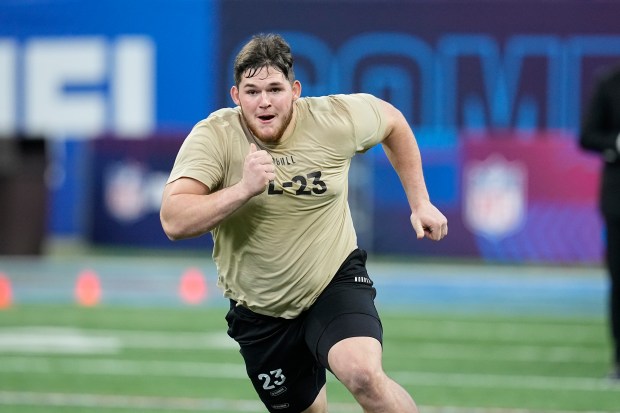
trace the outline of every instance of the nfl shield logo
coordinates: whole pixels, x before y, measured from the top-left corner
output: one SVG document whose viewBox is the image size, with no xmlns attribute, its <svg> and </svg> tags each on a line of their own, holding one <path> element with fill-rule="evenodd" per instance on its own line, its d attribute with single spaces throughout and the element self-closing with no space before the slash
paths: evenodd
<svg viewBox="0 0 620 413">
<path fill-rule="evenodd" d="M 472 161 L 464 167 L 464 221 L 466 225 L 474 234 L 495 240 L 499 240 L 517 232 L 522 226 L 525 219 L 527 184 L 527 170 L 524 164 L 518 161 L 509 161 L 497 154 L 493 154 L 483 161 Z"/>
</svg>

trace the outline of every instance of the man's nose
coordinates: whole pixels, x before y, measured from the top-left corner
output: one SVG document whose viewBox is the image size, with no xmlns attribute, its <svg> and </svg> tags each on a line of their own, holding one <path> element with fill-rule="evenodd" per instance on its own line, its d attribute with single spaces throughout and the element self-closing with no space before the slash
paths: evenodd
<svg viewBox="0 0 620 413">
<path fill-rule="evenodd" d="M 270 105 L 270 101 L 268 93 L 265 91 L 264 90 L 261 94 L 260 103 L 261 107 L 268 106 Z"/>
</svg>

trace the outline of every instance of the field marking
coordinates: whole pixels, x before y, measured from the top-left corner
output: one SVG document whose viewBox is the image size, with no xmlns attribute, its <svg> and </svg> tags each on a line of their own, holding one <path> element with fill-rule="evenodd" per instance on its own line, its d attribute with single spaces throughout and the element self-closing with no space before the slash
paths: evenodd
<svg viewBox="0 0 620 413">
<path fill-rule="evenodd" d="M 100 330 L 82 329 L 70 327 L 6 327 L 0 329 L 0 352 L 43 353 L 90 354 L 114 354 L 119 352 L 124 348 L 156 349 L 211 350 L 229 350 L 238 348 L 235 342 L 223 332 L 213 333 L 134 331 L 122 330 Z"/>
<path fill-rule="evenodd" d="M 264 412 L 264 406 L 259 401 L 243 400 L 211 399 L 181 398 L 177 397 L 131 396 L 84 394 L 54 393 L 21 392 L 0 391 L 0 405 L 18 405 L 97 408 L 130 408 L 134 410 L 169 410 L 204 411 Z"/>
<path fill-rule="evenodd" d="M 500 388 L 505 389 L 561 390 L 603 392 L 617 391 L 620 396 L 620 384 L 607 379 L 572 377 L 539 376 L 483 374 L 438 373 L 430 372 L 410 372 L 394 371 L 389 374 L 393 379 L 402 385 L 427 386 L 440 386 L 461 388 L 466 387 L 496 389 Z"/>
<path fill-rule="evenodd" d="M 0 357 L 0 372 L 23 374 L 55 374 L 139 376 L 149 375 L 173 377 L 247 379 L 245 368 L 241 363 L 217 363 L 154 361 L 135 361 L 111 359 L 71 359 L 20 357 Z M 599 392 L 620 391 L 620 385 L 606 379 L 574 377 L 566 377 L 484 374 L 437 373 L 431 372 L 389 371 L 390 376 L 403 385 L 457 387 L 455 388 L 524 389 L 586 391 Z"/>
<path fill-rule="evenodd" d="M 204 333 L 188 332 L 83 329 L 68 327 L 0 327 L 0 353 L 27 354 L 117 354 L 125 348 L 148 350 L 172 349 L 177 350 L 237 350 L 239 346 L 224 332 L 208 332 Z M 416 356 L 427 359 L 458 360 L 480 360 L 561 363 L 605 363 L 607 354 L 599 348 L 584 348 L 583 344 L 547 346 L 540 346 L 524 344 L 513 344 L 505 340 L 498 344 L 487 345 L 481 350 L 477 344 L 449 343 L 438 341 L 418 343 L 412 348 Z M 403 356 L 410 355 L 412 350 L 402 351 L 399 347 L 388 342 L 386 348 L 393 347 L 389 350 L 391 355 L 403 353 Z"/>
<path fill-rule="evenodd" d="M 115 337 L 100 337 L 84 334 L 75 329 L 63 328 L 46 329 L 34 328 L 21 328 L 17 329 L 9 328 L 4 328 L 0 330 L 0 353 L 7 352 L 30 353 L 65 354 L 115 354 L 119 352 L 121 348 L 120 341 Z"/>
<path fill-rule="evenodd" d="M 240 363 L 211 363 L 156 361 L 135 361 L 112 359 L 56 359 L 18 357 L 0 357 L 0 371 L 5 372 L 19 373 L 60 374 L 103 375 L 136 376 L 151 375 L 177 377 L 210 378 L 247 379 L 245 367 Z"/>
<path fill-rule="evenodd" d="M 172 397 L 132 396 L 56 393 L 20 392 L 0 391 L 0 405 L 12 405 L 70 407 L 85 407 L 90 409 L 105 408 L 120 408 L 136 410 L 218 411 L 246 413 L 264 412 L 264 406 L 260 402 L 252 400 L 206 399 Z M 420 409 L 426 413 L 576 413 L 567 411 L 494 408 L 487 408 L 420 406 Z M 352 403 L 335 403 L 329 402 L 330 412 L 339 413 L 359 412 L 359 406 Z M 610 413 L 602 411 L 588 411 L 583 413 Z"/>
<path fill-rule="evenodd" d="M 601 364 L 607 363 L 607 352 L 598 348 L 586 348 L 575 346 L 541 346 L 517 344 L 486 344 L 483 348 L 477 343 L 470 344 L 437 342 L 432 341 L 413 344 L 409 349 L 403 349 L 398 346 L 393 346 L 389 343 L 385 344 L 386 352 L 392 357 L 411 357 L 413 352 L 416 358 L 435 360 L 465 360 L 527 362 L 565 364 L 590 364 L 594 363 Z"/>
<path fill-rule="evenodd" d="M 411 322 L 411 329 L 401 329 L 386 327 L 386 334 L 390 334 L 391 338 L 405 338 L 428 337 L 428 331 L 432 331 L 434 337 L 447 337 L 452 338 L 457 337 L 461 339 L 486 341 L 490 339 L 503 342 L 521 342 L 525 340 L 522 331 L 524 327 L 536 328 L 536 340 L 540 342 L 551 343 L 560 341 L 571 344 L 594 343 L 600 341 L 598 338 L 607 334 L 605 325 L 585 325 L 541 323 L 537 324 L 523 323 L 519 329 L 515 328 L 515 323 L 509 322 L 456 321 L 442 320 L 439 324 L 437 320 L 420 320 L 414 318 Z"/>
</svg>

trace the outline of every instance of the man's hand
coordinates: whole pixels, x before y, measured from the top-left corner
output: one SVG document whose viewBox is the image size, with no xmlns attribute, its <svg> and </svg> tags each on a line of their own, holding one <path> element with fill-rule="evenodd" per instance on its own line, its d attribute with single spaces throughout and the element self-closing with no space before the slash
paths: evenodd
<svg viewBox="0 0 620 413">
<path fill-rule="evenodd" d="M 413 210 L 410 219 L 418 239 L 426 237 L 433 240 L 438 241 L 445 237 L 448 233 L 447 218 L 433 205 L 428 201 L 421 204 Z"/>
<path fill-rule="evenodd" d="M 257 150 L 256 144 L 252 143 L 250 145 L 250 151 L 245 159 L 242 179 L 241 183 L 251 196 L 257 195 L 263 192 L 270 181 L 275 179 L 275 169 L 272 158 L 266 150 Z"/>
</svg>

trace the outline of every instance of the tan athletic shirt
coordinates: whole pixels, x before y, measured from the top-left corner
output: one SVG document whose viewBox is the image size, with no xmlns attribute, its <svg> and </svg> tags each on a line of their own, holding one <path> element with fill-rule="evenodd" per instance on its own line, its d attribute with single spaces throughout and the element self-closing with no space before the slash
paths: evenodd
<svg viewBox="0 0 620 413">
<path fill-rule="evenodd" d="M 277 317 L 294 318 L 309 307 L 328 284 L 344 260 L 358 245 L 347 200 L 348 188 L 348 174 L 351 158 L 377 144 L 383 139 L 386 127 L 378 99 L 367 94 L 299 98 L 296 102 L 295 115 L 287 135 L 278 144 L 266 144 L 253 137 L 246 127 L 239 107 L 218 110 L 196 125 L 185 140 L 178 154 L 168 182 L 184 177 L 193 178 L 203 183 L 213 192 L 233 185 L 241 180 L 245 156 L 249 153 L 250 141 L 270 153 L 276 167 L 276 177 L 260 195 L 254 197 L 211 231 L 214 241 L 213 258 L 218 268 L 218 285 L 226 296 L 258 313 Z"/>
</svg>

